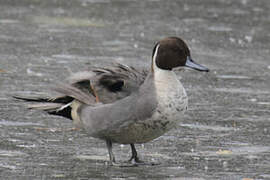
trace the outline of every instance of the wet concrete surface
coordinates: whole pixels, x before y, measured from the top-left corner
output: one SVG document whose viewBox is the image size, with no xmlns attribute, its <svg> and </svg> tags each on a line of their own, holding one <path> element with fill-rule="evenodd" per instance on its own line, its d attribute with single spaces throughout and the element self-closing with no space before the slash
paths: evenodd
<svg viewBox="0 0 270 180">
<path fill-rule="evenodd" d="M 231 180 L 270 179 L 270 22 L 270 4 L 268 0 L 255 1 L 249 0 L 221 0 L 217 1 L 211 0 L 200 1 L 196 0 L 172 1 L 154 0 L 150 1 L 128 0 L 85 0 L 71 1 L 57 0 L 53 1 L 25 0 L 6 1 L 0 0 L 0 151 L 0 179 L 186 179 L 191 180 L 218 179 Z M 202 73 L 189 70 L 179 73 L 189 96 L 189 109 L 179 126 L 165 135 L 153 141 L 136 147 L 144 160 L 161 162 L 161 165 L 119 168 L 105 165 L 108 159 L 107 150 L 104 142 L 87 136 L 84 132 L 65 130 L 72 127 L 70 121 L 60 117 L 51 116 L 39 111 L 27 110 L 24 103 L 12 99 L 11 95 L 47 95 L 48 88 L 53 82 L 64 80 L 70 73 L 85 69 L 90 66 L 107 65 L 111 62 L 120 62 L 140 68 L 149 68 L 153 44 L 165 36 L 179 36 L 186 40 L 191 49 L 193 59 L 211 69 L 210 73 Z M 122 161 L 129 159 L 130 147 L 116 144 L 114 150 L 117 160 Z"/>
</svg>

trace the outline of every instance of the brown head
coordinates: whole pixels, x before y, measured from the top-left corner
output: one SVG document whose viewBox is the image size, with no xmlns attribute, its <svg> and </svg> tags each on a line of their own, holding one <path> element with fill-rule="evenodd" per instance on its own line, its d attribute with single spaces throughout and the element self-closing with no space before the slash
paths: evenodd
<svg viewBox="0 0 270 180">
<path fill-rule="evenodd" d="M 168 37 L 158 42 L 155 46 L 153 50 L 152 57 L 152 67 L 154 63 L 154 60 L 157 67 L 164 70 L 171 70 L 174 68 L 184 66 L 200 71 L 204 71 L 208 72 L 210 70 L 209 69 L 205 67 L 194 62 L 191 58 L 190 51 L 186 43 L 181 39 L 177 37 Z"/>
</svg>

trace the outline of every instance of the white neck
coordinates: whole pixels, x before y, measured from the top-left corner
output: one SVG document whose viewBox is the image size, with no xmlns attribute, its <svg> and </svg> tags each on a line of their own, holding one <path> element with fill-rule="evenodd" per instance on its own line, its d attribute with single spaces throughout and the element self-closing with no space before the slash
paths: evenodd
<svg viewBox="0 0 270 180">
<path fill-rule="evenodd" d="M 159 47 L 159 45 L 157 45 L 152 61 L 152 69 L 154 74 L 154 78 L 156 86 L 159 92 L 160 90 L 167 91 L 172 91 L 173 89 L 171 88 L 174 88 L 180 84 L 181 84 L 176 75 L 172 70 L 164 70 L 160 68 L 156 65 L 156 59 Z"/>
</svg>

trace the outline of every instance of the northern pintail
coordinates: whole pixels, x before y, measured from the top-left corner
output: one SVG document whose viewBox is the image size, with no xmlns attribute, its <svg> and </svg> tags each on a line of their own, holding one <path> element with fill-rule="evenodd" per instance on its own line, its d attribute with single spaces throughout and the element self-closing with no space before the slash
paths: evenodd
<svg viewBox="0 0 270 180">
<path fill-rule="evenodd" d="M 108 68 L 99 68 L 89 71 L 79 72 L 70 76 L 68 83 L 55 86 L 53 89 L 62 95 L 58 97 L 48 98 L 28 98 L 16 97 L 24 100 L 38 102 L 28 107 L 43 110 L 51 114 L 63 116 L 67 118 L 72 119 L 76 127 L 84 129 L 90 136 L 101 139 L 106 141 L 111 164 L 115 164 L 115 158 L 112 151 L 112 143 L 131 144 L 132 155 L 129 161 L 135 161 L 135 163 L 140 163 L 134 144 L 148 142 L 164 134 L 177 125 L 177 123 L 183 119 L 183 113 L 187 110 L 188 104 L 188 98 L 185 89 L 172 69 L 179 67 L 188 67 L 200 71 L 209 71 L 207 68 L 194 62 L 191 58 L 190 50 L 184 41 L 177 37 L 169 37 L 160 41 L 155 45 L 153 50 L 151 68 L 147 71 L 142 71 L 122 64 L 118 64 Z"/>
</svg>

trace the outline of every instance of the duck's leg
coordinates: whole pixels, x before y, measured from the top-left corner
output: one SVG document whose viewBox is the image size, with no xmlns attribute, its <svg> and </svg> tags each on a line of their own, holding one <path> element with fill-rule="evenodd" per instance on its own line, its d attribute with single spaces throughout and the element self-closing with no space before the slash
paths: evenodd
<svg viewBox="0 0 270 180">
<path fill-rule="evenodd" d="M 128 167 L 137 166 L 139 164 L 143 164 L 143 162 L 138 159 L 136 150 L 134 144 L 131 145 L 132 149 L 132 156 L 128 163 L 116 163 L 114 155 L 112 151 L 112 142 L 110 140 L 106 140 L 106 143 L 109 154 L 110 160 L 109 165 L 113 166 L 122 167 Z M 134 159 L 135 162 L 134 162 L 131 161 Z M 132 164 L 130 163 L 132 162 Z"/>
<path fill-rule="evenodd" d="M 129 158 L 129 162 L 132 162 L 134 159 L 135 163 L 139 163 L 140 164 L 145 163 L 139 159 L 138 156 L 136 149 L 134 144 L 130 144 L 132 152 L 132 155 L 130 159 Z"/>
<path fill-rule="evenodd" d="M 110 140 L 106 140 L 106 143 L 110 159 L 110 165 L 114 166 L 125 167 L 129 167 L 141 165 L 149 165 L 153 166 L 154 165 L 159 165 L 156 163 L 145 163 L 145 162 L 140 160 L 138 157 L 137 152 L 135 148 L 134 144 L 130 144 L 132 152 L 132 156 L 128 162 L 129 163 L 116 163 L 115 158 L 112 151 L 112 142 Z"/>
<path fill-rule="evenodd" d="M 110 140 L 106 140 L 106 143 L 109 155 L 110 161 L 110 165 L 114 165 L 115 163 L 115 158 L 112 151 L 112 142 Z"/>
<path fill-rule="evenodd" d="M 129 162 L 134 164 L 135 165 L 151 165 L 149 166 L 159 165 L 160 163 L 151 162 L 149 163 L 150 162 L 145 162 L 139 159 L 136 149 L 134 144 L 130 144 L 132 152 L 132 155 L 130 159 L 129 158 Z"/>
</svg>

